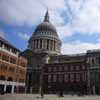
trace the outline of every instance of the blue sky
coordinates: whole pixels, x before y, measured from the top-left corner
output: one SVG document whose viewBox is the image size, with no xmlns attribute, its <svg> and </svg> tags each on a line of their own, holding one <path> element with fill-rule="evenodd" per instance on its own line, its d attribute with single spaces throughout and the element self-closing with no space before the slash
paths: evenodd
<svg viewBox="0 0 100 100">
<path fill-rule="evenodd" d="M 38 24 L 42 22 L 47 8 L 49 9 L 50 20 L 56 28 L 58 32 L 59 36 L 62 41 L 62 53 L 65 54 L 83 53 L 87 51 L 85 50 L 96 49 L 100 49 L 100 0 L 50 0 L 48 3 L 48 0 L 19 0 L 21 1 L 15 0 L 0 0 L 0 35 L 9 41 L 19 49 L 23 51 L 24 50 L 27 48 L 28 42 L 29 37 L 33 34 L 34 30 Z"/>
</svg>

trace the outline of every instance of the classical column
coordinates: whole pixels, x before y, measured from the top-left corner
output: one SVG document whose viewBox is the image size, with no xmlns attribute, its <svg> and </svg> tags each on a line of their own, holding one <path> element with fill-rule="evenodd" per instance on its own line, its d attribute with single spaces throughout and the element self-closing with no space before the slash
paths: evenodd
<svg viewBox="0 0 100 100">
<path fill-rule="evenodd" d="M 98 60 L 95 56 L 94 58 L 95 64 L 98 64 Z"/>
<path fill-rule="evenodd" d="M 45 38 L 43 41 L 43 47 L 45 50 Z"/>
<path fill-rule="evenodd" d="M 38 40 L 38 47 L 40 50 L 40 40 Z"/>
<path fill-rule="evenodd" d="M 35 44 L 35 48 L 37 48 L 37 40 L 34 41 L 36 41 Z"/>
<path fill-rule="evenodd" d="M 38 39 L 37 41 L 37 49 L 38 47 Z"/>
<path fill-rule="evenodd" d="M 4 92 L 6 92 L 7 85 L 5 83 L 4 88 Z"/>
<path fill-rule="evenodd" d="M 11 93 L 13 94 L 14 92 L 14 85 L 12 85 Z"/>
<path fill-rule="evenodd" d="M 35 48 L 35 39 L 33 42 L 33 48 Z M 32 44 L 31 43 L 31 45 L 32 45 Z"/>
<path fill-rule="evenodd" d="M 51 44 L 51 40 L 49 40 L 49 49 L 50 51 Z"/>
<path fill-rule="evenodd" d="M 42 49 L 44 45 L 43 44 L 43 39 L 42 42 Z"/>
<path fill-rule="evenodd" d="M 54 42 L 54 51 L 55 49 L 55 40 Z"/>
<path fill-rule="evenodd" d="M 52 40 L 52 50 L 54 50 L 54 40 Z"/>
<path fill-rule="evenodd" d="M 33 87 L 30 88 L 30 93 L 32 94 Z"/>
<path fill-rule="evenodd" d="M 45 38 L 45 49 L 47 49 L 47 40 Z"/>
<path fill-rule="evenodd" d="M 35 48 L 36 40 L 34 40 L 34 50 Z"/>
</svg>

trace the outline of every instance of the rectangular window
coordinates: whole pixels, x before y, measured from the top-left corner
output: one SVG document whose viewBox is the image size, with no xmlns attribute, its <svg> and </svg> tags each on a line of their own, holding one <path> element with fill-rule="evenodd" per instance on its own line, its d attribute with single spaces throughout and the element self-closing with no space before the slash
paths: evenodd
<svg viewBox="0 0 100 100">
<path fill-rule="evenodd" d="M 58 78 L 59 82 L 62 82 L 63 80 L 63 74 L 59 74 Z"/>
<path fill-rule="evenodd" d="M 16 54 L 17 53 L 16 49 L 12 49 L 12 53 Z"/>
<path fill-rule="evenodd" d="M 83 64 L 82 67 L 83 71 L 85 68 L 85 66 Z"/>
<path fill-rule="evenodd" d="M 52 70 L 52 68 L 50 67 L 48 67 L 48 72 L 51 72 Z"/>
<path fill-rule="evenodd" d="M 78 73 L 76 73 L 76 81 L 79 82 L 80 80 L 80 74 Z"/>
<path fill-rule="evenodd" d="M 9 56 L 3 55 L 2 58 L 2 60 L 4 60 L 8 62 L 9 60 Z"/>
<path fill-rule="evenodd" d="M 0 65 L 1 67 L 2 72 L 3 71 L 7 71 L 7 65 L 2 64 Z"/>
<path fill-rule="evenodd" d="M 85 81 L 85 73 L 83 71 L 82 76 L 82 81 Z"/>
<path fill-rule="evenodd" d="M 62 69 L 62 66 L 59 66 L 59 71 L 62 71 L 63 67 Z"/>
<path fill-rule="evenodd" d="M 79 70 L 79 66 L 76 66 L 76 70 Z"/>
<path fill-rule="evenodd" d="M 15 70 L 15 68 L 11 67 L 9 67 L 9 71 L 12 72 L 16 71 Z"/>
<path fill-rule="evenodd" d="M 51 82 L 51 75 L 48 75 L 48 82 Z"/>
<path fill-rule="evenodd" d="M 69 78 L 67 73 L 66 75 L 65 73 L 64 77 L 64 81 L 67 82 L 68 82 L 69 79 L 67 78 Z"/>
<path fill-rule="evenodd" d="M 16 64 L 16 59 L 15 59 L 11 57 L 10 59 L 10 63 Z"/>
<path fill-rule="evenodd" d="M 55 73 L 57 70 L 57 68 L 55 66 L 53 70 Z"/>
<path fill-rule="evenodd" d="M 73 82 L 74 80 L 74 74 L 72 72 L 70 75 L 70 81 Z"/>
<path fill-rule="evenodd" d="M 26 66 L 25 62 L 21 62 L 20 60 L 20 66 L 25 67 Z"/>
<path fill-rule="evenodd" d="M 56 82 L 57 80 L 57 75 L 53 75 L 53 82 Z"/>
<path fill-rule="evenodd" d="M 84 82 L 87 78 L 87 72 L 84 72 Z"/>
<path fill-rule="evenodd" d="M 70 66 L 70 70 L 73 71 L 74 70 L 74 66 Z"/>
<path fill-rule="evenodd" d="M 5 49 L 9 51 L 10 51 L 10 47 L 7 45 L 5 45 Z"/>
<path fill-rule="evenodd" d="M 65 66 L 64 69 L 66 72 L 68 70 L 68 66 Z"/>
</svg>

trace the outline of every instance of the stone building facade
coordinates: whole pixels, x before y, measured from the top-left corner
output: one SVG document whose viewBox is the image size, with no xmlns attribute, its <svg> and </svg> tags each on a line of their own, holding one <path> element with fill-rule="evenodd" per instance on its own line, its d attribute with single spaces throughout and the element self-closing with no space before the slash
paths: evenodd
<svg viewBox="0 0 100 100">
<path fill-rule="evenodd" d="M 24 51 L 22 55 L 26 55 L 29 60 L 28 64 L 27 75 L 27 79 L 28 81 L 26 82 L 27 90 L 28 92 L 32 92 L 32 90 L 36 91 L 40 91 L 39 90 L 41 83 L 40 79 L 41 77 L 40 78 L 41 72 L 41 70 L 44 65 L 44 64 L 48 63 L 49 60 L 51 55 L 57 55 L 61 53 L 61 40 L 60 40 L 55 27 L 54 27 L 50 21 L 49 16 L 49 15 L 48 11 L 47 11 L 44 17 L 44 21 L 38 25 L 32 35 L 29 40 L 28 47 L 28 49 Z M 27 51 L 29 54 L 31 55 L 27 55 Z"/>
<path fill-rule="evenodd" d="M 47 66 L 47 70 L 49 65 L 51 67 L 61 66 L 70 69 L 72 65 L 73 66 L 76 67 L 77 65 L 80 66 L 80 70 L 77 71 L 78 72 L 82 74 L 85 71 L 81 69 L 83 65 L 85 66 L 86 76 L 87 76 L 85 81 L 87 81 L 85 83 L 80 79 L 81 80 L 79 84 L 78 85 L 78 81 L 75 86 L 74 83 L 73 81 L 71 86 L 71 84 L 69 86 L 74 88 L 70 91 L 74 91 L 76 86 L 77 86 L 76 88 L 81 87 L 82 87 L 83 82 L 84 84 L 84 91 L 87 91 L 84 93 L 99 94 L 100 94 L 100 57 L 100 50 L 93 50 L 95 51 L 89 50 L 84 54 L 68 55 L 61 55 L 61 40 L 60 40 L 55 27 L 52 25 L 49 19 L 49 16 L 48 11 L 47 11 L 44 18 L 44 21 L 38 25 L 29 40 L 29 42 L 28 49 L 23 52 L 22 55 L 26 56 L 28 59 L 27 76 L 26 86 L 27 88 L 27 92 L 31 92 L 32 93 L 34 91 L 38 92 L 40 87 L 43 85 L 44 86 L 45 82 L 46 82 L 48 82 L 49 75 L 46 76 L 47 78 L 48 79 L 45 81 L 45 76 L 44 74 L 47 74 L 44 70 L 45 70 Z M 47 87 L 42 90 L 46 91 L 45 90 L 49 93 L 51 90 L 49 91 L 47 84 L 45 85 Z M 63 70 L 64 73 L 68 73 L 71 71 L 69 70 L 67 71 Z M 70 90 L 68 86 L 66 86 L 66 92 L 68 92 L 67 89 L 69 89 Z M 54 68 L 50 73 L 48 71 L 48 74 L 52 73 L 53 73 Z M 77 70 L 73 70 L 74 73 L 76 73 L 76 71 Z M 71 83 L 68 80 L 69 83 L 65 83 L 67 84 Z M 78 92 L 80 91 L 83 92 L 80 89 Z M 64 76 L 62 79 L 64 80 Z M 54 84 L 51 82 L 53 84 L 48 84 L 50 85 Z M 71 66 L 67 65 L 70 64 Z M 74 78 L 76 76 L 75 74 Z M 59 71 L 58 68 L 57 70 Z M 61 72 L 60 74 L 62 74 Z M 42 75 L 42 79 L 41 77 Z M 54 92 L 53 90 L 52 92 Z M 84 74 L 83 75 L 84 77 Z M 56 83 L 57 85 L 57 82 Z"/>
<path fill-rule="evenodd" d="M 87 61 L 89 64 L 89 78 L 90 80 L 89 79 L 90 83 L 90 92 L 93 94 L 100 94 L 100 50 L 88 50 L 87 53 Z"/>
<path fill-rule="evenodd" d="M 87 94 L 88 92 L 88 80 L 87 67 L 88 67 L 86 63 L 87 62 L 81 61 L 72 61 L 74 62 L 60 63 L 50 64 L 46 64 L 43 69 L 43 87 L 44 93 L 56 93 L 54 94 L 61 92 L 61 91 L 68 94 L 69 93 L 79 94 L 79 93 L 83 94 Z"/>
<path fill-rule="evenodd" d="M 60 84 L 60 88 L 61 87 L 63 88 L 63 92 L 68 93 L 72 92 L 76 93 L 89 94 L 100 94 L 100 50 L 88 50 L 87 52 L 83 54 L 67 55 L 61 55 L 51 56 L 50 63 L 45 65 L 43 69 L 43 74 L 44 72 L 43 77 L 44 83 L 43 88 L 44 86 L 44 92 L 48 92 L 48 93 L 52 91 L 53 92 L 58 91 L 55 93 L 59 92 L 59 90 L 61 89 L 57 88 L 57 84 L 58 84 L 61 82 L 57 80 L 60 78 L 59 75 L 63 75 L 62 79 L 60 80 L 63 80 L 62 84 Z M 80 73 L 78 77 L 80 77 L 80 81 L 78 85 L 78 82 L 75 82 L 76 78 L 75 72 L 76 73 Z M 67 77 L 68 83 L 66 83 L 65 78 L 66 74 L 69 74 L 70 73 L 69 77 Z M 73 71 L 71 71 L 72 67 L 79 67 L 81 68 L 77 70 L 73 69 Z M 85 76 L 85 82 L 82 81 L 82 73 L 84 73 L 83 76 Z M 72 74 L 74 78 L 73 80 L 74 80 L 72 83 L 70 79 Z M 56 75 L 55 79 L 56 81 L 53 80 L 53 77 Z M 62 67 L 62 71 L 60 71 L 59 67 Z M 64 68 L 65 68 L 68 67 L 68 70 L 64 70 Z M 83 65 L 85 70 L 82 70 L 83 66 L 82 68 Z M 67 86 L 63 87 L 65 83 L 67 84 L 65 85 Z M 51 80 L 49 80 L 50 78 L 50 74 L 51 76 Z M 55 72 L 55 68 L 56 66 L 56 70 Z M 50 69 L 51 67 L 51 71 L 49 71 Z M 80 90 L 75 90 L 78 89 Z M 73 74 L 74 72 L 74 76 Z M 81 89 L 82 87 L 82 91 Z M 53 89 L 55 90 L 52 90 Z"/>
</svg>

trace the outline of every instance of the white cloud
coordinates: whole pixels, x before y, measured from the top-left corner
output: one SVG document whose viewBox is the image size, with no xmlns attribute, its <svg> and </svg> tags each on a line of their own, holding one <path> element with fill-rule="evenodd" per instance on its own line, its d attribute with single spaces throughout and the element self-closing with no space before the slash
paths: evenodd
<svg viewBox="0 0 100 100">
<path fill-rule="evenodd" d="M 5 33 L 1 28 L 0 30 L 0 37 L 6 38 L 5 37 Z"/>
<path fill-rule="evenodd" d="M 0 19 L 4 21 L 6 23 L 14 25 L 26 25 L 24 24 L 29 25 L 34 25 L 34 23 L 36 24 L 43 14 L 44 11 L 42 10 L 45 10 L 43 6 L 37 1 L 39 0 L 19 0 L 21 1 L 15 0 L 0 0 Z"/>
<path fill-rule="evenodd" d="M 75 54 L 82 53 L 86 53 L 87 50 L 98 49 L 100 49 L 100 42 L 98 43 L 89 43 L 83 42 L 82 44 L 79 40 L 71 43 L 66 43 L 62 45 L 62 53 L 65 54 Z"/>
<path fill-rule="evenodd" d="M 4 21 L 6 23 L 14 25 L 26 25 L 31 26 L 36 25 L 41 21 L 43 20 L 46 9 L 47 6 L 49 8 L 50 18 L 52 23 L 54 24 L 58 31 L 59 35 L 61 39 L 65 38 L 66 36 L 70 36 L 78 32 L 81 34 L 100 34 L 100 0 L 50 0 L 48 3 L 48 0 L 20 0 L 20 2 L 17 0 L 0 0 L 0 20 Z M 91 44 L 93 43 L 77 43 L 75 44 L 71 43 L 69 44 L 63 44 L 62 51 L 64 53 L 75 53 L 84 52 L 88 49 L 100 48 L 99 43 Z M 26 40 L 30 37 L 27 34 L 21 33 L 19 34 L 18 34 L 20 38 Z M 73 19 L 72 20 L 68 19 L 67 18 L 67 14 L 71 19 L 71 16 Z M 63 16 L 59 13 L 63 12 L 64 14 Z M 68 8 L 68 4 L 70 5 L 70 9 Z M 68 21 L 64 20 L 66 19 L 70 21 Z M 70 15 L 72 14 L 72 16 Z"/>
<path fill-rule="evenodd" d="M 35 25 L 41 20 L 43 20 L 44 14 L 47 8 L 46 7 L 50 8 L 48 9 L 51 10 L 55 11 L 57 9 L 55 8 L 59 8 L 63 7 L 63 4 L 64 0 L 54 0 L 56 1 L 50 0 L 48 3 L 48 0 L 43 0 L 45 1 L 41 0 L 20 0 L 20 2 L 17 0 L 0 0 L 0 19 L 4 21 L 6 23 L 14 25 Z M 53 3 L 56 2 L 58 3 Z"/>
<path fill-rule="evenodd" d="M 48 3 L 48 0 L 21 0 L 20 2 L 17 0 L 0 0 L 0 19 L 4 21 L 6 23 L 14 25 L 30 25 L 32 26 L 37 24 L 41 21 L 42 21 L 47 7 L 49 8 L 50 16 L 51 19 L 54 25 L 57 27 L 59 35 L 63 37 L 62 38 L 66 36 L 71 36 L 69 35 L 75 34 L 75 32 L 85 33 L 90 34 L 96 33 L 100 33 L 100 27 L 99 29 L 100 23 L 100 0 L 50 0 Z M 72 22 L 68 22 L 68 23 L 64 20 L 63 16 L 60 15 L 60 11 L 61 12 L 64 11 L 64 17 L 68 18 L 67 17 L 67 15 L 70 17 L 72 16 L 67 14 L 72 14 L 73 16 Z M 70 7 L 70 9 L 68 9 L 68 4 Z"/>
<path fill-rule="evenodd" d="M 100 27 L 99 29 L 100 23 L 100 1 L 98 0 L 87 0 L 87 1 L 84 5 L 84 7 L 78 15 L 77 17 L 73 22 L 74 30 L 79 32 L 92 34 L 95 33 L 100 33 Z"/>
<path fill-rule="evenodd" d="M 100 34 L 100 26 L 99 28 L 100 24 L 100 0 L 66 0 L 66 2 L 69 1 L 70 9 L 72 14 L 72 18 L 74 19 L 70 20 L 70 22 L 66 23 L 66 24 L 59 27 L 57 27 L 59 34 L 62 38 L 67 37 L 65 36 L 70 36 L 78 32 L 78 33 L 83 34 Z M 66 14 L 67 13 L 71 13 L 67 10 L 69 9 L 65 9 L 65 16 Z M 73 1 L 77 1 L 78 2 L 73 2 Z M 63 19 L 62 15 L 61 18 Z M 58 21 L 57 19 L 56 21 Z"/>
<path fill-rule="evenodd" d="M 24 40 L 28 40 L 30 36 L 28 34 L 24 33 L 21 33 L 21 32 L 17 34 L 20 39 Z"/>
</svg>

